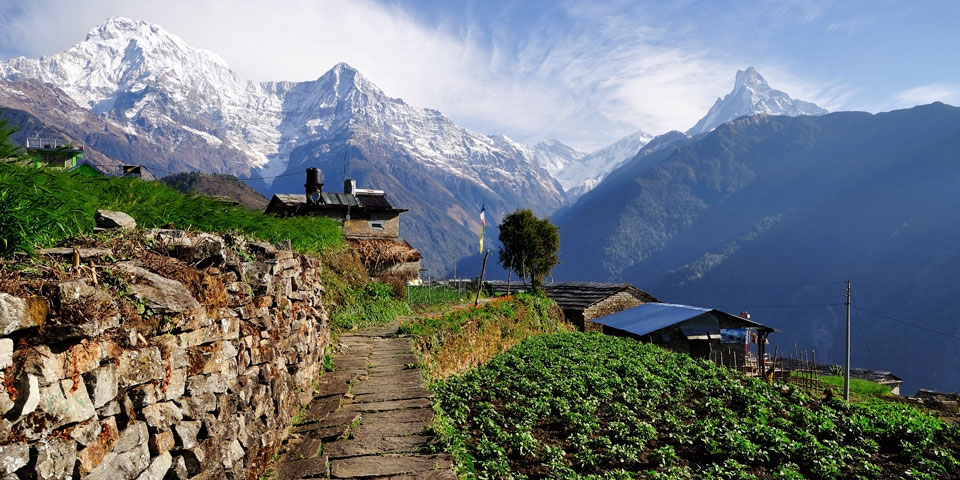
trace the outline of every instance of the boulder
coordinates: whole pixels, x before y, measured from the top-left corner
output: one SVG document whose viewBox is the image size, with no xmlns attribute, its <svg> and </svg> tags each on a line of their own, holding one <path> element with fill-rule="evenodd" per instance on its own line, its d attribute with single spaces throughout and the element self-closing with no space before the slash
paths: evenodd
<svg viewBox="0 0 960 480">
<path fill-rule="evenodd" d="M 129 228 L 135 228 L 137 225 L 135 220 L 129 215 L 123 212 L 103 210 L 98 210 L 95 215 L 96 227 L 104 229 Z"/>
</svg>

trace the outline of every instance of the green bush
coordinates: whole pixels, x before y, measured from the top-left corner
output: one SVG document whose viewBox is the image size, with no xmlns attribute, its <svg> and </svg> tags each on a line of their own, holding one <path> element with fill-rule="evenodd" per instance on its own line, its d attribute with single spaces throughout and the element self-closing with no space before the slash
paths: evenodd
<svg viewBox="0 0 960 480">
<path fill-rule="evenodd" d="M 255 212 L 208 197 L 184 195 L 160 183 L 127 178 L 93 178 L 77 173 L 23 167 L 10 163 L 1 163 L 0 171 L 0 258 L 18 251 L 31 252 L 36 248 L 51 246 L 64 239 L 94 231 L 94 213 L 99 209 L 124 211 L 134 217 L 141 227 L 152 228 L 173 224 L 176 228 L 218 232 L 236 231 L 265 241 L 278 242 L 290 240 L 296 250 L 318 252 L 342 242 L 342 235 L 336 222 L 330 219 L 313 217 L 280 218 Z"/>
</svg>

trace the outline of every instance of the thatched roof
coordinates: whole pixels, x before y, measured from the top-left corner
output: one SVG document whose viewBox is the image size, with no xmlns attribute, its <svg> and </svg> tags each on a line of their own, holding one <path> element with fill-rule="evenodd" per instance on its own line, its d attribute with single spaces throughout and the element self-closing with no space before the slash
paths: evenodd
<svg viewBox="0 0 960 480">
<path fill-rule="evenodd" d="M 345 240 L 356 250 L 361 260 L 367 268 L 379 268 L 386 265 L 397 264 L 421 260 L 423 256 L 406 241 L 402 239 L 380 238 L 349 238 Z"/>
</svg>

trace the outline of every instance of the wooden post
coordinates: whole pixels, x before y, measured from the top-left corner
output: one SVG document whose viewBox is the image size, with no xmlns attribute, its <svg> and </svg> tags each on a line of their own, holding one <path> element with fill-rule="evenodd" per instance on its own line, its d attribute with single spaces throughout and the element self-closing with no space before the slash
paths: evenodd
<svg viewBox="0 0 960 480">
<path fill-rule="evenodd" d="M 477 306 L 479 302 L 479 298 L 480 292 L 482 288 L 483 283 L 485 274 L 485 267 L 488 256 L 491 250 L 487 249 L 484 255 L 482 263 L 481 276 L 480 274 L 477 290 L 475 301 L 475 306 Z"/>
</svg>

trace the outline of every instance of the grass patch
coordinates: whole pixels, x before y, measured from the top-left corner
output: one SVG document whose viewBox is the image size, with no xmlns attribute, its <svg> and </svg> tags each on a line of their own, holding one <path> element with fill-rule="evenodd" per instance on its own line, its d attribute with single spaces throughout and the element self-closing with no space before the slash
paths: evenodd
<svg viewBox="0 0 960 480">
<path fill-rule="evenodd" d="M 835 478 L 955 478 L 960 468 L 960 429 L 909 406 L 886 402 L 849 404 L 838 399 L 821 402 L 792 387 L 779 388 L 708 362 L 632 340 L 595 334 L 565 333 L 533 337 L 482 366 L 435 384 L 435 409 L 441 414 L 438 431 L 459 465 L 461 478 L 669 478 L 674 479 Z"/>
<path fill-rule="evenodd" d="M 411 286 L 407 287 L 407 301 L 411 308 L 421 311 L 427 310 L 441 306 L 462 303 L 472 300 L 475 296 L 475 292 L 471 292 L 466 289 L 462 289 L 459 291 L 455 288 L 443 285 L 426 285 L 422 286 Z"/>
<path fill-rule="evenodd" d="M 850 385 L 851 397 L 855 394 L 861 397 L 883 397 L 892 395 L 890 387 L 872 381 L 850 378 Z M 835 394 L 843 395 L 844 377 L 840 376 L 821 376 L 817 379 L 823 383 L 834 387 Z"/>
<path fill-rule="evenodd" d="M 320 252 L 343 243 L 339 225 L 331 219 L 314 217 L 279 218 L 252 211 L 208 197 L 185 195 L 159 182 L 148 182 L 130 178 L 92 178 L 78 173 L 19 166 L 11 163 L 0 163 L 0 258 L 18 251 L 30 253 L 36 248 L 52 246 L 65 239 L 92 232 L 95 225 L 94 214 L 99 209 L 124 211 L 134 217 L 140 226 L 147 228 L 163 227 L 169 224 L 181 229 L 192 229 L 210 232 L 240 232 L 248 236 L 275 243 L 289 240 L 295 249 L 306 252 Z"/>
<path fill-rule="evenodd" d="M 490 358 L 518 344 L 530 336 L 571 330 L 571 326 L 563 322 L 561 312 L 553 301 L 543 296 L 528 294 L 519 294 L 515 296 L 499 297 L 481 305 L 459 308 L 432 316 L 422 316 L 403 323 L 398 332 L 414 336 L 414 345 L 422 364 L 432 378 L 441 378 L 487 362 Z"/>
</svg>

